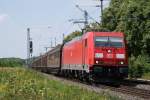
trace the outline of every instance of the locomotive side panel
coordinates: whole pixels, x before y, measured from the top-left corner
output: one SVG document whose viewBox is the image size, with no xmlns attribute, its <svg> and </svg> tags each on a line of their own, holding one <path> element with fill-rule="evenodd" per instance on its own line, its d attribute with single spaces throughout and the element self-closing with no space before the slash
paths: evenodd
<svg viewBox="0 0 150 100">
<path fill-rule="evenodd" d="M 62 55 L 62 61 L 63 59 L 62 65 L 63 63 L 62 69 L 66 69 L 77 70 L 82 70 L 83 66 L 82 68 L 82 40 L 79 39 L 77 40 L 74 41 L 74 40 L 69 43 L 68 42 L 65 46 L 64 44 Z"/>
</svg>

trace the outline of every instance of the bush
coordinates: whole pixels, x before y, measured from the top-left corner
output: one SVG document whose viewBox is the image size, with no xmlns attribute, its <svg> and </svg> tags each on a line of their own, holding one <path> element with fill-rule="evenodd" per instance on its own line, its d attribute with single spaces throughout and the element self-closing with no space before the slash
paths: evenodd
<svg viewBox="0 0 150 100">
<path fill-rule="evenodd" d="M 25 64 L 25 60 L 17 58 L 0 58 L 0 67 L 18 67 L 26 65 Z"/>
<path fill-rule="evenodd" d="M 78 36 L 81 36 L 82 34 L 83 33 L 79 31 L 75 31 L 73 32 L 66 37 L 65 37 L 64 41 L 65 43 L 69 41 Z"/>
<path fill-rule="evenodd" d="M 137 57 L 131 56 L 131 58 L 129 60 L 129 76 L 132 78 L 138 78 L 142 77 L 144 73 L 146 73 L 150 72 L 150 65 L 148 56 L 144 55 L 140 55 Z"/>
</svg>

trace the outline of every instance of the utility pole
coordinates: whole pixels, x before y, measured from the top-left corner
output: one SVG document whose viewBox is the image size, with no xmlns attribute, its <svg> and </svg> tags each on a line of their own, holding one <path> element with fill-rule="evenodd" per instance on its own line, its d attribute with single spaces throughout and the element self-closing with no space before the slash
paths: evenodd
<svg viewBox="0 0 150 100">
<path fill-rule="evenodd" d="M 78 19 L 72 19 L 68 21 L 73 21 L 74 24 L 83 23 L 84 24 L 84 28 L 81 30 L 85 30 L 87 28 L 88 22 L 88 16 L 89 16 L 87 11 L 82 9 L 82 8 L 79 7 L 79 5 L 76 5 L 76 6 L 80 11 L 84 13 L 84 19 L 80 19 L 76 20 Z M 82 33 L 84 33 L 83 31 Z"/>
<path fill-rule="evenodd" d="M 95 7 L 100 7 L 101 9 L 101 23 L 103 27 L 103 1 L 105 0 L 94 0 L 96 1 L 100 1 L 100 5 L 96 5 Z"/>
<path fill-rule="evenodd" d="M 55 47 L 56 45 L 56 37 L 54 38 L 55 42 Z"/>
<path fill-rule="evenodd" d="M 27 28 L 27 66 L 30 67 L 31 60 L 33 51 L 33 44 L 32 40 L 30 36 L 30 28 Z"/>
<path fill-rule="evenodd" d="M 29 45 L 29 50 L 30 58 L 32 58 L 33 49 L 33 45 L 32 38 L 30 38 Z"/>
<path fill-rule="evenodd" d="M 88 14 L 86 10 L 84 10 L 84 16 L 85 20 L 84 27 L 85 27 L 85 29 L 88 24 Z"/>
<path fill-rule="evenodd" d="M 62 44 L 64 43 L 65 34 L 63 32 Z"/>
<path fill-rule="evenodd" d="M 103 27 L 103 0 L 99 0 L 101 1 L 101 23 Z"/>
<path fill-rule="evenodd" d="M 53 42 L 51 38 L 51 49 L 53 46 Z"/>
<path fill-rule="evenodd" d="M 29 68 L 30 55 L 30 28 L 27 28 L 27 65 Z"/>
<path fill-rule="evenodd" d="M 44 47 L 46 51 L 47 54 L 48 49 L 52 47 Z"/>
<path fill-rule="evenodd" d="M 73 23 L 84 23 L 84 27 L 85 29 L 88 24 L 88 12 L 87 11 L 80 8 L 79 5 L 76 5 L 76 6 L 80 11 L 84 13 L 84 19 L 86 20 L 82 21 L 76 21 Z"/>
<path fill-rule="evenodd" d="M 50 47 L 45 47 L 46 51 L 46 58 L 48 62 L 48 48 L 52 48 Z M 47 61 L 46 66 L 47 68 L 48 63 Z M 41 62 L 42 62 L 42 61 L 41 60 Z"/>
</svg>

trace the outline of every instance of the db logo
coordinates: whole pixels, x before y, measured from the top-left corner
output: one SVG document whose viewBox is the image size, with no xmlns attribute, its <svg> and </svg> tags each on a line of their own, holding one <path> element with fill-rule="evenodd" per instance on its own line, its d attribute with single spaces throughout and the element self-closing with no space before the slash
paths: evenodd
<svg viewBox="0 0 150 100">
<path fill-rule="evenodd" d="M 107 54 L 107 58 L 113 58 L 113 54 Z"/>
</svg>

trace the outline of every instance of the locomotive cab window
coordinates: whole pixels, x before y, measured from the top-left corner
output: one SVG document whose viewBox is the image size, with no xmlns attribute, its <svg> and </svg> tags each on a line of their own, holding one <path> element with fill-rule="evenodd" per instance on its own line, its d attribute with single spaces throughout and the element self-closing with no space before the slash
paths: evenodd
<svg viewBox="0 0 150 100">
<path fill-rule="evenodd" d="M 108 41 L 108 37 L 96 37 L 95 42 L 95 46 L 98 47 L 103 47 L 107 45 Z"/>
<path fill-rule="evenodd" d="M 98 47 L 115 47 L 119 48 L 124 46 L 123 38 L 119 37 L 96 37 L 95 40 L 95 46 Z"/>
<path fill-rule="evenodd" d="M 117 37 L 109 37 L 110 42 L 110 46 L 113 47 L 123 47 L 123 38 Z"/>
</svg>

